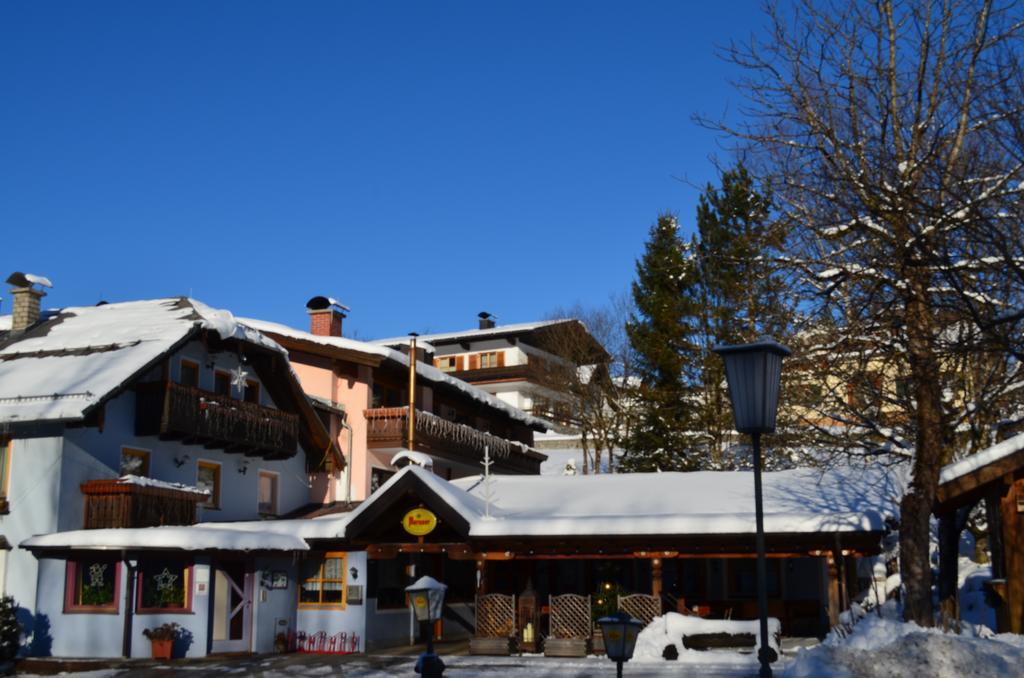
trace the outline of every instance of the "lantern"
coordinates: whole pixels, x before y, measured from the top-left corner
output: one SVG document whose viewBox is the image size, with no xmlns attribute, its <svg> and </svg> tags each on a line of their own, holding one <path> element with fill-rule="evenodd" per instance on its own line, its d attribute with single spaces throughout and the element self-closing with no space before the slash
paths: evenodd
<svg viewBox="0 0 1024 678">
<path fill-rule="evenodd" d="M 597 622 L 601 628 L 606 653 L 609 659 L 616 662 L 617 670 L 617 676 L 622 677 L 622 663 L 629 661 L 633 655 L 638 634 L 643 627 L 643 622 L 621 611 L 612 615 L 600 618 Z"/>
</svg>

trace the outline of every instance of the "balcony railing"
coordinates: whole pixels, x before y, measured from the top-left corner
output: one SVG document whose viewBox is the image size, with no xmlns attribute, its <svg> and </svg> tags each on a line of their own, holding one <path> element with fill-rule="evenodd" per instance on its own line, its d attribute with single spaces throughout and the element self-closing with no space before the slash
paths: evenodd
<svg viewBox="0 0 1024 678">
<path fill-rule="evenodd" d="M 285 458 L 295 454 L 298 437 L 299 420 L 297 415 L 172 382 L 143 383 L 137 387 L 136 435 L 157 435 L 166 439 L 179 439 L 266 458 Z"/>
<path fill-rule="evenodd" d="M 414 423 L 415 449 L 447 457 L 476 463 L 482 459 L 486 447 L 495 463 L 495 472 L 538 473 L 540 464 L 544 456 L 526 445 L 497 436 L 417 409 Z M 364 413 L 367 420 L 367 440 L 369 448 L 408 447 L 408 407 L 399 407 L 366 409 Z"/>
<path fill-rule="evenodd" d="M 120 479 L 89 480 L 79 487 L 85 498 L 84 529 L 149 527 L 165 525 L 189 525 L 196 522 L 196 504 L 207 499 L 208 495 L 191 488 L 174 488 L 133 483 Z"/>
</svg>

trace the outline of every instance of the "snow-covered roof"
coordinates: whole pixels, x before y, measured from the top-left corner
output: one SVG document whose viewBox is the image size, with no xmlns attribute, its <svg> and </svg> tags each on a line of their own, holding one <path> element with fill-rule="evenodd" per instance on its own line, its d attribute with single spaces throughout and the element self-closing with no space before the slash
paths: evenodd
<svg viewBox="0 0 1024 678">
<path fill-rule="evenodd" d="M 198 530 L 229 531 L 237 531 L 246 533 L 276 535 L 289 535 L 304 539 L 337 539 L 342 537 L 351 513 L 335 513 L 312 518 L 262 520 L 230 522 L 218 522 L 198 523 L 192 527 Z"/>
<path fill-rule="evenodd" d="M 657 535 L 749 534 L 755 531 L 752 472 L 713 472 L 610 474 L 583 476 L 491 476 L 490 518 L 485 516 L 484 484 L 480 476 L 447 481 L 422 468 L 410 465 L 391 478 L 381 489 L 349 515 L 353 520 L 404 476 L 412 473 L 468 523 L 470 537 Z M 834 470 L 800 469 L 763 474 L 765 531 L 782 534 L 882 531 L 887 517 L 896 516 L 905 483 L 901 471 L 848 467 Z"/>
<path fill-rule="evenodd" d="M 422 452 L 410 450 L 404 450 L 391 457 L 390 464 L 397 467 L 400 461 L 406 461 L 410 463 L 415 464 L 427 469 L 433 468 L 433 458 Z"/>
<path fill-rule="evenodd" d="M 12 326 L 13 322 L 13 316 L 9 314 L 5 315 L 0 315 L 0 331 L 10 330 Z"/>
<path fill-rule="evenodd" d="M 67 531 L 31 537 L 21 543 L 21 547 L 33 550 L 53 550 L 66 549 L 89 550 L 177 550 L 192 551 L 215 550 L 248 551 L 305 551 L 309 548 L 303 538 L 290 532 L 263 530 L 257 532 L 225 527 L 228 523 L 200 529 L 195 526 L 167 526 L 143 528 L 110 528 Z"/>
<path fill-rule="evenodd" d="M 434 344 L 469 339 L 476 339 L 532 331 L 543 327 L 572 322 L 569 318 L 522 323 L 502 325 L 484 329 L 469 329 L 461 331 L 441 333 L 422 334 L 417 337 L 417 342 L 424 341 Z M 406 337 L 395 337 L 373 340 L 373 343 L 390 346 L 408 343 L 409 339 L 407 335 Z"/>
<path fill-rule="evenodd" d="M 341 337 L 317 335 L 276 323 L 248 318 L 239 318 L 239 321 L 252 328 L 266 333 L 350 351 L 355 351 L 393 361 L 408 369 L 408 356 L 400 351 L 388 347 L 377 342 L 372 343 Z M 470 397 L 491 407 L 502 411 L 512 418 L 532 427 L 547 430 L 548 424 L 543 420 L 532 416 L 477 387 L 420 361 L 416 365 L 417 376 L 438 384 L 442 384 L 458 389 Z"/>
<path fill-rule="evenodd" d="M 229 311 L 214 309 L 198 301 L 182 297 L 63 309 L 0 348 L 0 423 L 81 419 L 89 409 L 200 329 L 215 331 L 221 338 L 242 340 L 284 353 L 280 346 L 258 332 L 236 321 Z"/>
<path fill-rule="evenodd" d="M 1009 456 L 1024 449 L 1024 432 L 1005 440 L 957 462 L 946 465 L 940 472 L 940 483 L 950 482 L 968 474 L 982 467 Z"/>
</svg>

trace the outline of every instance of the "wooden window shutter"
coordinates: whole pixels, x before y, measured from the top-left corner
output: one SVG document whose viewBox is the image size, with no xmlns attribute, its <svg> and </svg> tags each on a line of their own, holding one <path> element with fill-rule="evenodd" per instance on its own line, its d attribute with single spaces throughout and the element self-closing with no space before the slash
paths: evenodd
<svg viewBox="0 0 1024 678">
<path fill-rule="evenodd" d="M 472 370 L 479 369 L 480 359 L 478 353 L 473 355 L 469 356 L 469 369 Z"/>
<path fill-rule="evenodd" d="M 460 371 L 465 369 L 465 356 L 456 356 L 456 369 Z"/>
<path fill-rule="evenodd" d="M 505 355 L 504 351 L 500 351 L 496 353 L 497 357 L 497 361 L 496 363 L 497 367 L 503 367 L 505 363 Z"/>
<path fill-rule="evenodd" d="M 440 368 L 441 366 L 441 361 L 438 357 L 433 359 L 433 364 L 435 368 Z"/>
</svg>

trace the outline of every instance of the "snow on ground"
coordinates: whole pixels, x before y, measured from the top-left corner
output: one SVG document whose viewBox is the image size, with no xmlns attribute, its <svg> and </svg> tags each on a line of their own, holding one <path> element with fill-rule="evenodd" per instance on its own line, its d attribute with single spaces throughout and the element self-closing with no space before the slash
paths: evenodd
<svg viewBox="0 0 1024 678">
<path fill-rule="evenodd" d="M 843 639 L 832 632 L 820 646 L 800 652 L 784 674 L 785 678 L 894 678 L 906 676 L 927 676 L 937 678 L 959 678 L 963 676 L 1003 676 L 1020 675 L 1024 664 L 1024 636 L 1005 634 L 985 638 L 975 636 L 971 626 L 964 635 L 944 633 L 939 629 L 925 629 L 898 619 L 895 606 L 886 605 L 882 616 L 870 613 L 854 627 L 852 633 Z"/>
</svg>

